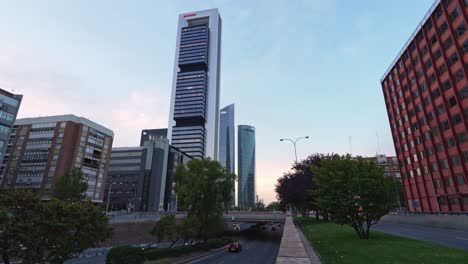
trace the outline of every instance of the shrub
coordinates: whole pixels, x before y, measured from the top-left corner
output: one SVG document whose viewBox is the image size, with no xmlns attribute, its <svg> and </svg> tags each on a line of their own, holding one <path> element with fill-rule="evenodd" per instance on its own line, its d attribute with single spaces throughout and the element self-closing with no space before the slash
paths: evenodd
<svg viewBox="0 0 468 264">
<path fill-rule="evenodd" d="M 216 248 L 224 246 L 226 244 L 223 240 L 218 238 L 213 238 L 215 239 L 209 239 L 207 242 L 207 243 L 210 249 L 211 248 Z"/>
<path fill-rule="evenodd" d="M 107 255 L 106 260 L 106 264 L 143 264 L 145 260 L 145 257 L 142 250 L 140 248 L 132 246 L 120 246 L 116 247 L 113 247 L 109 252 Z"/>
<path fill-rule="evenodd" d="M 322 220 L 318 220 L 314 218 L 310 217 L 298 217 L 294 218 L 294 223 L 300 226 L 303 226 L 309 224 L 314 224 L 323 222 Z"/>
<path fill-rule="evenodd" d="M 234 240 L 232 238 L 227 236 L 223 236 L 222 238 L 221 236 L 221 239 L 225 245 L 230 243 Z"/>
<path fill-rule="evenodd" d="M 144 254 L 147 260 L 154 260 L 167 257 L 176 257 L 191 253 L 192 252 L 196 250 L 196 248 L 192 246 L 178 246 L 180 247 L 168 248 L 159 248 L 146 251 L 145 254 Z"/>
</svg>

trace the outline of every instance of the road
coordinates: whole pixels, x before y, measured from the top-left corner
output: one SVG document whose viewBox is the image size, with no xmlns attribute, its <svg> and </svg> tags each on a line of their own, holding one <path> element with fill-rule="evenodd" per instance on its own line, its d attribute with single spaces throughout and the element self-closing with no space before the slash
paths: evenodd
<svg viewBox="0 0 468 264">
<path fill-rule="evenodd" d="M 243 235 L 241 239 L 242 241 L 242 251 L 238 253 L 229 253 L 227 249 L 191 263 L 216 264 L 228 264 L 251 263 L 253 264 L 258 263 L 276 263 L 276 257 L 277 257 L 280 245 L 282 232 L 281 228 L 276 231 L 270 231 L 270 226 L 267 231 L 261 231 L 260 235 L 258 231 L 248 235 Z"/>
<path fill-rule="evenodd" d="M 468 250 L 468 232 L 456 230 L 433 228 L 410 225 L 405 225 L 389 223 L 380 223 L 373 227 L 373 229 L 394 235 L 420 240 L 431 242 L 450 247 L 459 248 L 459 249 Z"/>
</svg>

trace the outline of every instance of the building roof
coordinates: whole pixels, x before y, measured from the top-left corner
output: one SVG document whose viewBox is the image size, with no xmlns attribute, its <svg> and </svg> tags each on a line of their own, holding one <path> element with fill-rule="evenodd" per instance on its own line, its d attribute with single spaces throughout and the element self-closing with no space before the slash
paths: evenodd
<svg viewBox="0 0 468 264">
<path fill-rule="evenodd" d="M 380 80 L 382 82 L 387 76 L 402 55 L 414 39 L 417 34 L 421 29 L 422 27 L 429 18 L 440 2 L 440 0 L 435 0 L 435 1 L 420 23 L 418 25 L 414 31 L 411 36 L 406 42 L 400 51 L 386 71 Z"/>
<path fill-rule="evenodd" d="M 67 115 L 58 115 L 54 116 L 38 117 L 26 118 L 16 119 L 15 125 L 26 125 L 46 123 L 55 122 L 72 122 L 81 124 L 86 125 L 103 133 L 109 136 L 114 136 L 113 131 L 88 119 L 83 117 L 79 117 L 71 114 Z"/>
</svg>

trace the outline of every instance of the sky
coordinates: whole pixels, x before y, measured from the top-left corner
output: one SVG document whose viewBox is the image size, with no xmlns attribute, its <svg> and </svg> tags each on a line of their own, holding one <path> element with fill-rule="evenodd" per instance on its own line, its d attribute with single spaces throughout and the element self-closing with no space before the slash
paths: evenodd
<svg viewBox="0 0 468 264">
<path fill-rule="evenodd" d="M 380 83 L 380 79 L 432 4 L 434 0 L 257 0 L 139 0 L 131 1 L 109 0 L 40 0 L 0 0 L 0 88 L 24 95 L 18 118 L 66 114 L 73 114 L 88 118 L 113 130 L 115 134 L 114 146 L 138 146 L 142 129 L 167 127 L 174 60 L 178 14 L 218 7 L 223 21 L 221 75 L 221 108 L 234 102 L 236 109 L 235 123 L 256 126 L 256 186 L 258 195 L 267 203 L 275 200 L 274 186 L 277 179 L 290 169 L 294 156 L 293 144 L 278 141 L 282 138 L 311 137 L 297 144 L 298 159 L 314 153 L 351 153 L 355 155 L 372 156 L 378 153 L 391 155 L 395 153 Z"/>
</svg>

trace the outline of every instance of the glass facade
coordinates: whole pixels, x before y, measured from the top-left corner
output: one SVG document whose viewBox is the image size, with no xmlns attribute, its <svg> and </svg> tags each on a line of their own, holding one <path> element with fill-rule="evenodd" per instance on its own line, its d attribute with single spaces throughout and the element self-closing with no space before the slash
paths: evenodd
<svg viewBox="0 0 468 264">
<path fill-rule="evenodd" d="M 255 164 L 256 160 L 255 155 L 255 128 L 251 126 L 245 125 L 239 125 L 238 128 L 238 205 L 241 209 L 245 209 L 253 207 L 255 203 Z"/>
<path fill-rule="evenodd" d="M 234 120 L 234 104 L 232 104 L 227 106 L 220 110 L 220 116 L 219 155 L 219 162 L 225 167 L 227 171 L 231 173 L 235 173 L 235 141 L 234 137 L 235 133 Z M 236 206 L 235 205 L 235 189 L 233 186 L 232 195 L 232 207 Z"/>
</svg>

